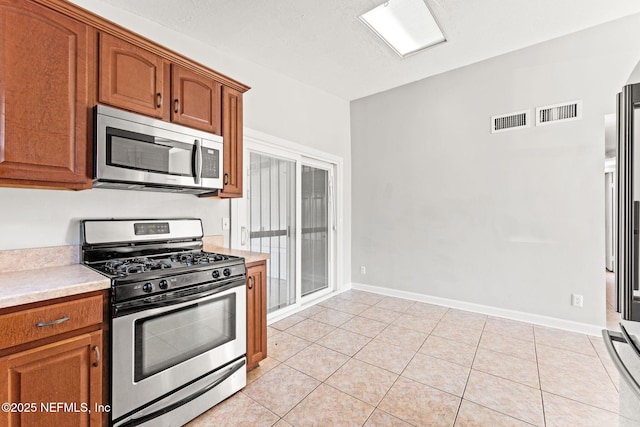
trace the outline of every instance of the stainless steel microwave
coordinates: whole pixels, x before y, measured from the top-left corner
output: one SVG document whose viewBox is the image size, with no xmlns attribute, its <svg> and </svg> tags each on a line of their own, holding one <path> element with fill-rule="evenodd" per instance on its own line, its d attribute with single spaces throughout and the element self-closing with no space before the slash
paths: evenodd
<svg viewBox="0 0 640 427">
<path fill-rule="evenodd" d="M 223 163 L 223 137 L 102 105 L 97 105 L 94 109 L 94 166 L 93 187 L 155 191 L 166 191 L 193 194 L 211 193 L 223 187 L 222 171 Z"/>
</svg>

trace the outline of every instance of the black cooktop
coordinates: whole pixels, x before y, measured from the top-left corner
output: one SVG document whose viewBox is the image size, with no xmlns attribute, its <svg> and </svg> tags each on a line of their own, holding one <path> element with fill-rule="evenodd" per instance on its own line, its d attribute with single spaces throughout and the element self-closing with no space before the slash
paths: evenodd
<svg viewBox="0 0 640 427">
<path fill-rule="evenodd" d="M 112 259 L 102 262 L 95 262 L 90 264 L 91 267 L 113 278 L 122 278 L 132 276 L 138 274 L 151 272 L 171 274 L 180 274 L 182 269 L 194 267 L 204 267 L 209 266 L 213 268 L 227 261 L 238 259 L 238 257 L 223 254 L 200 251 L 198 252 L 184 252 L 151 256 Z"/>
</svg>

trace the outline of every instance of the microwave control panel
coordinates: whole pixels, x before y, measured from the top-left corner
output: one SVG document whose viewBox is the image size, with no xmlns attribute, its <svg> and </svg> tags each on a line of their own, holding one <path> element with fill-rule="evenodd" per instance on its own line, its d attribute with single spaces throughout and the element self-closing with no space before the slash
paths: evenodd
<svg viewBox="0 0 640 427">
<path fill-rule="evenodd" d="M 208 148 L 203 147 L 202 152 L 203 161 L 202 170 L 201 174 L 202 178 L 220 178 L 219 163 L 219 150 Z"/>
</svg>

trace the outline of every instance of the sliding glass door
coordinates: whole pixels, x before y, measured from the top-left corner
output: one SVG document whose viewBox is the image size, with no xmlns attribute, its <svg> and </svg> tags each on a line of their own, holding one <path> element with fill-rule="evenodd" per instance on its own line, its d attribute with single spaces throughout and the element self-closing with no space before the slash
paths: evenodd
<svg viewBox="0 0 640 427">
<path fill-rule="evenodd" d="M 266 155 L 252 152 L 249 157 L 248 191 L 249 231 L 249 247 L 251 251 L 269 253 L 267 289 L 267 304 L 268 312 L 272 312 L 295 303 L 297 299 L 295 275 L 295 222 L 296 218 L 295 183 L 295 162 Z"/>
<path fill-rule="evenodd" d="M 328 288 L 329 284 L 329 182 L 329 171 L 307 165 L 302 165 L 301 212 L 301 284 L 303 297 Z"/>
<path fill-rule="evenodd" d="M 233 247 L 271 254 L 267 266 L 267 286 L 268 314 L 277 313 L 333 291 L 335 287 L 336 267 L 335 263 L 336 225 L 333 180 L 335 165 L 292 153 L 275 150 L 246 149 L 245 157 L 247 161 L 246 196 L 234 204 L 240 229 Z"/>
</svg>

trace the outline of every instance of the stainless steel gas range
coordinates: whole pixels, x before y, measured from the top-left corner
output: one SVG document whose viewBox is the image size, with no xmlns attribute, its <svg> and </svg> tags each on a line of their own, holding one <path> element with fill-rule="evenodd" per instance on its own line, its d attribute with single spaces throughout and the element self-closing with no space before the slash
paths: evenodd
<svg viewBox="0 0 640 427">
<path fill-rule="evenodd" d="M 180 426 L 242 388 L 246 385 L 246 272 L 243 258 L 226 255 L 203 252 L 202 225 L 200 219 L 168 219 L 146 220 L 129 219 L 125 220 L 81 220 L 82 263 L 111 278 L 111 421 L 113 426 Z"/>
</svg>

